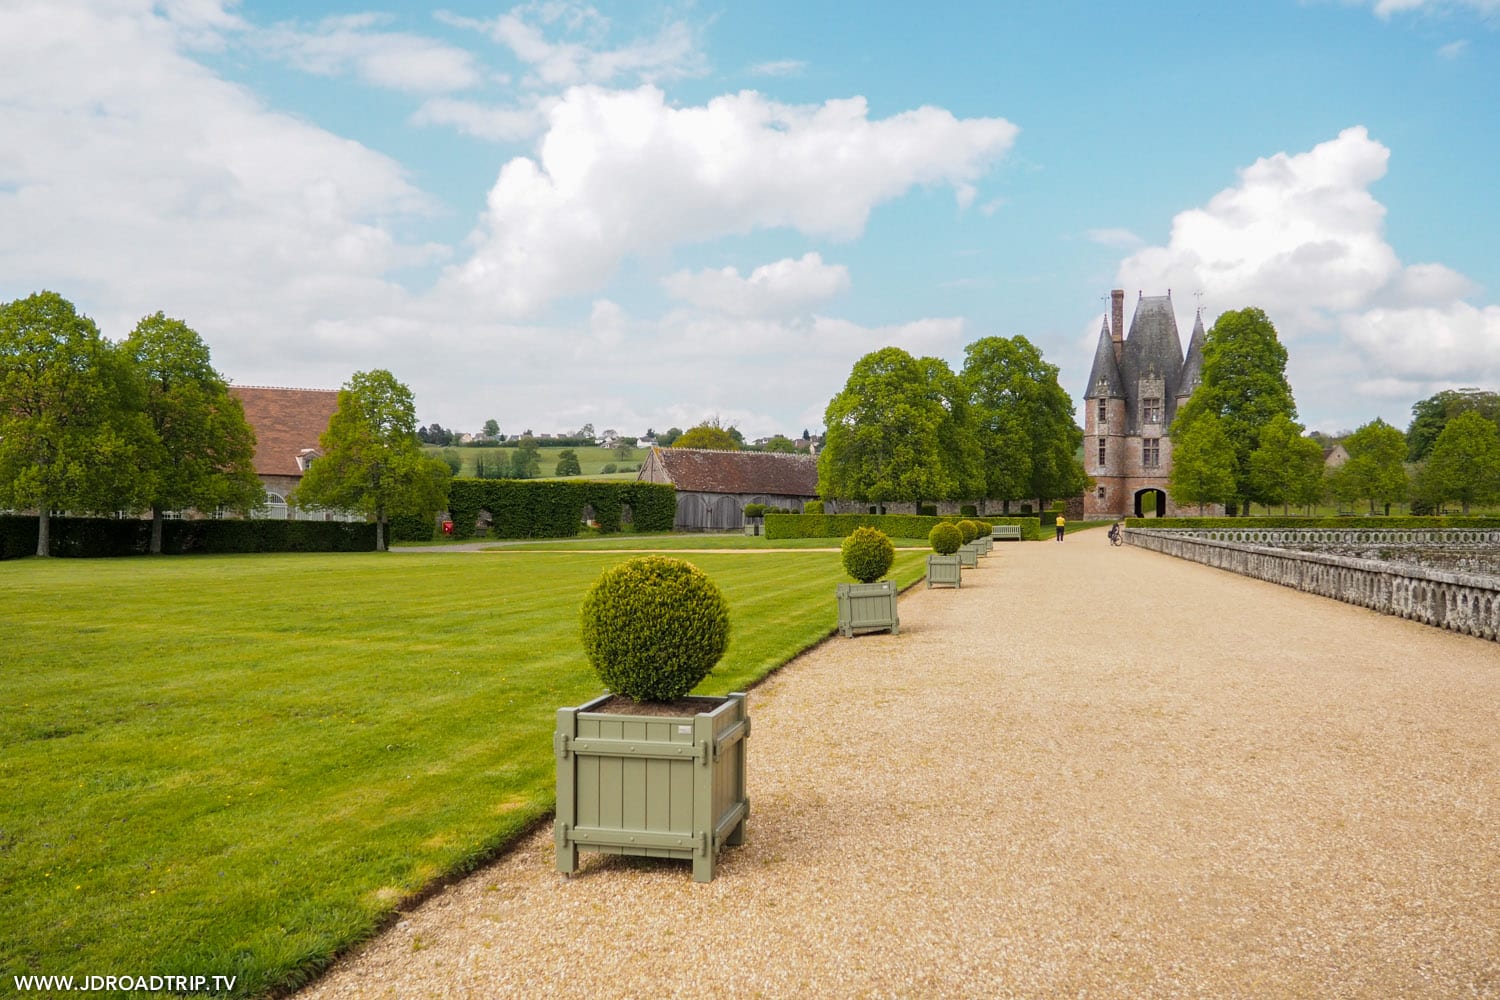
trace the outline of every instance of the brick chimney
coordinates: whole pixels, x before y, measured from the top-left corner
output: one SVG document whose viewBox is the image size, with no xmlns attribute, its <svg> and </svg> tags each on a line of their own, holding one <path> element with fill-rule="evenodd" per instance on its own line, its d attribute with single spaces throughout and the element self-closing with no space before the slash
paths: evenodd
<svg viewBox="0 0 1500 1000">
<path fill-rule="evenodd" d="M 1112 309 L 1111 314 L 1111 335 L 1116 361 L 1120 359 L 1123 350 L 1124 330 L 1123 322 L 1124 304 L 1124 289 L 1114 289 L 1111 294 Z"/>
</svg>

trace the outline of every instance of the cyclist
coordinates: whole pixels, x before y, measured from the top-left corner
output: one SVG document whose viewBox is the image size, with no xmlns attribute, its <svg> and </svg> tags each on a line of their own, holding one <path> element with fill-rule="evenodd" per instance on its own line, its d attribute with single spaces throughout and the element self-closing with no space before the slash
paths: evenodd
<svg viewBox="0 0 1500 1000">
<path fill-rule="evenodd" d="M 1122 545 L 1121 526 L 1122 522 L 1116 521 L 1109 530 L 1108 535 L 1109 540 L 1112 546 L 1118 546 Z"/>
</svg>

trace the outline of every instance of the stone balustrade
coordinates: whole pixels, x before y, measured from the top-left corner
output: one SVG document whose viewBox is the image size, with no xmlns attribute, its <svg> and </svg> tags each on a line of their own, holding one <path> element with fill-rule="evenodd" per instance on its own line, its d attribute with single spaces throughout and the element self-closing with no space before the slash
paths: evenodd
<svg viewBox="0 0 1500 1000">
<path fill-rule="evenodd" d="M 1337 545 L 1473 545 L 1500 544 L 1500 529 L 1437 528 L 1427 529 L 1367 529 L 1237 528 L 1143 529 L 1139 530 L 1165 530 L 1211 540 L 1260 545 L 1300 547 L 1328 544 Z"/>
<path fill-rule="evenodd" d="M 1489 540 L 1500 542 L 1500 531 L 1453 529 L 1370 531 L 1250 529 L 1156 529 L 1128 528 L 1124 535 L 1129 544 L 1380 611 L 1469 635 L 1500 642 L 1500 577 L 1451 572 L 1431 568 L 1283 548 L 1208 535 L 1329 535 L 1328 542 L 1348 543 L 1347 535 L 1383 534 L 1420 536 L 1433 534 L 1489 536 Z M 1475 544 L 1486 539 L 1451 538 L 1458 544 Z M 1412 537 L 1410 541 L 1431 544 L 1439 539 Z M 1289 538 L 1279 544 L 1299 544 Z M 1394 543 L 1408 540 L 1393 538 L 1385 540 Z"/>
</svg>

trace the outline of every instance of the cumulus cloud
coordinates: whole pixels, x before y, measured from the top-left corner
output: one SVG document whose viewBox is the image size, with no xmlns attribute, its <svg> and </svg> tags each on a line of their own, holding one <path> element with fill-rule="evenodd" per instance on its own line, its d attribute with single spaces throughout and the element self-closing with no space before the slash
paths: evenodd
<svg viewBox="0 0 1500 1000">
<path fill-rule="evenodd" d="M 1254 305 L 1266 310 L 1291 348 L 1289 372 L 1300 399 L 1345 400 L 1355 424 L 1369 418 L 1368 407 L 1386 406 L 1395 384 L 1408 388 L 1407 401 L 1457 381 L 1472 384 L 1500 377 L 1500 307 L 1478 308 L 1464 301 L 1480 291 L 1468 277 L 1438 262 L 1403 263 L 1384 237 L 1385 208 L 1368 189 L 1386 173 L 1391 151 L 1356 126 L 1306 152 L 1265 157 L 1240 172 L 1238 183 L 1214 196 L 1207 205 L 1177 214 L 1167 246 L 1143 248 L 1122 262 L 1118 277 L 1121 287 L 1158 294 L 1169 288 L 1184 294 L 1202 290 L 1211 306 L 1207 323 L 1220 311 Z"/>
<path fill-rule="evenodd" d="M 496 142 L 520 141 L 541 133 L 545 129 L 548 110 L 554 100 L 546 98 L 528 104 L 513 106 L 501 106 L 478 101 L 437 96 L 425 101 L 409 119 L 414 125 L 446 125 L 473 137 Z"/>
<path fill-rule="evenodd" d="M 1017 128 L 1001 118 L 958 119 L 946 110 L 927 107 L 872 121 L 862 97 L 811 106 L 782 105 L 751 91 L 717 98 L 700 107 L 673 107 L 658 88 L 646 86 L 630 91 L 572 87 L 552 109 L 537 159 L 521 156 L 504 165 L 491 192 L 472 258 L 446 273 L 447 287 L 468 292 L 513 316 L 525 316 L 555 298 L 598 288 L 626 255 L 761 229 L 788 227 L 810 235 L 847 239 L 860 235 L 872 208 L 918 185 L 952 185 L 961 201 L 982 173 L 1012 146 Z"/>
<path fill-rule="evenodd" d="M 392 19 L 386 15 L 366 13 L 326 18 L 310 26 L 288 21 L 255 33 L 252 40 L 259 49 L 308 73 L 325 76 L 354 75 L 369 84 L 412 93 L 444 93 L 472 88 L 483 79 L 470 53 L 418 35 L 381 30 Z"/>
<path fill-rule="evenodd" d="M 1086 235 L 1090 241 L 1104 246 L 1120 248 L 1133 248 L 1141 246 L 1145 241 L 1129 230 L 1120 228 L 1090 229 Z"/>
<path fill-rule="evenodd" d="M 1485 15 L 1500 13 L 1500 0 L 1374 0 L 1373 7 L 1375 13 L 1379 16 L 1387 19 L 1397 14 L 1416 11 L 1431 13 L 1437 13 L 1453 11 L 1470 11 Z"/>
<path fill-rule="evenodd" d="M 737 316 L 779 316 L 803 312 L 848 290 L 851 281 L 845 266 L 824 264 L 820 254 L 811 252 L 798 259 L 783 259 L 757 268 L 747 277 L 742 277 L 736 268 L 704 269 L 696 272 L 679 271 L 663 279 L 663 286 L 673 298 L 705 308 Z"/>
<path fill-rule="evenodd" d="M 750 75 L 773 77 L 799 76 L 808 66 L 804 60 L 784 59 L 758 63 L 749 68 Z"/>
</svg>

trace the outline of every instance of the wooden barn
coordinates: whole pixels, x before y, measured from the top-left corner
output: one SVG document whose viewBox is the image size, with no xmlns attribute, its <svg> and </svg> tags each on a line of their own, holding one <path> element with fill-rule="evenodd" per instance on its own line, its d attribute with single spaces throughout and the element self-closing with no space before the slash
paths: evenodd
<svg viewBox="0 0 1500 1000">
<path fill-rule="evenodd" d="M 677 490 L 676 530 L 699 531 L 738 531 L 744 526 L 744 505 L 754 502 L 801 512 L 806 502 L 817 498 L 817 458 L 806 455 L 653 447 L 638 475 L 640 481 L 672 484 Z"/>
</svg>

